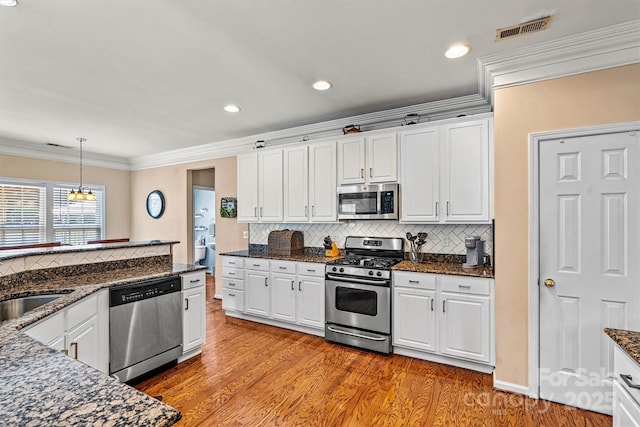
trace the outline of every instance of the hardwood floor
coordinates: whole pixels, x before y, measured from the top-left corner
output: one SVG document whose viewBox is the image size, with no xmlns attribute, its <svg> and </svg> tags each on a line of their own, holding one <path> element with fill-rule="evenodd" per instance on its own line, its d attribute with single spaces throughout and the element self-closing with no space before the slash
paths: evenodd
<svg viewBox="0 0 640 427">
<path fill-rule="evenodd" d="M 182 411 L 183 417 L 178 426 L 206 425 L 217 426 L 611 426 L 611 417 L 492 389 L 492 376 L 457 368 L 396 355 L 385 356 L 329 343 L 322 338 L 241 320 L 225 317 L 219 300 L 213 300 L 212 280 L 208 280 L 207 299 L 207 341 L 202 354 L 137 385 L 138 389 L 151 395 L 162 395 L 164 402 Z"/>
</svg>

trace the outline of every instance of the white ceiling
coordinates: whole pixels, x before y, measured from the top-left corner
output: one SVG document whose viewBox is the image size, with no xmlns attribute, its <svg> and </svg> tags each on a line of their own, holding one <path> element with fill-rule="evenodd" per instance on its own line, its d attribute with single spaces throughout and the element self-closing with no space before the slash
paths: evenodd
<svg viewBox="0 0 640 427">
<path fill-rule="evenodd" d="M 640 0 L 324 0 L 320 1 L 266 0 L 19 0 L 17 8 L 0 7 L 0 139 L 77 146 L 76 136 L 86 136 L 85 151 L 129 158 L 195 146 L 374 111 L 478 93 L 477 58 L 640 18 Z M 552 12 L 551 26 L 545 31 L 495 42 L 495 30 Z M 460 60 L 447 60 L 442 52 L 455 41 L 472 45 L 471 53 Z M 310 83 L 319 78 L 333 81 L 333 89 L 321 93 L 312 89 Z M 239 104 L 243 110 L 234 116 L 221 109 L 227 102 Z"/>
</svg>

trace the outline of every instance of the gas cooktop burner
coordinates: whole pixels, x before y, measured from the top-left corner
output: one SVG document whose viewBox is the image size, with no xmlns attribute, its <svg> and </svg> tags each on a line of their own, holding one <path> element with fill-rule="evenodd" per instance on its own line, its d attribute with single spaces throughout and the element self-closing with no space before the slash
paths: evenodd
<svg viewBox="0 0 640 427">
<path fill-rule="evenodd" d="M 400 259 L 388 258 L 375 258 L 359 256 L 349 256 L 332 262 L 329 264 L 336 265 L 340 265 L 357 266 L 367 268 L 374 268 L 387 269 L 400 262 Z"/>
</svg>

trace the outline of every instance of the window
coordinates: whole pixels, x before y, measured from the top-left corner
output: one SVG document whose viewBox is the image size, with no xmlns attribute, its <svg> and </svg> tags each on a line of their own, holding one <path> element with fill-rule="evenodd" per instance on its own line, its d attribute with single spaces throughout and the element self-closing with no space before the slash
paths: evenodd
<svg viewBox="0 0 640 427">
<path fill-rule="evenodd" d="M 51 242 L 59 242 L 72 245 L 84 244 L 88 241 L 102 239 L 104 235 L 104 186 L 90 186 L 91 190 L 96 197 L 96 202 L 67 201 L 66 197 L 73 186 L 64 183 L 23 181 L 0 178 L 0 246 L 10 246 Z"/>
</svg>

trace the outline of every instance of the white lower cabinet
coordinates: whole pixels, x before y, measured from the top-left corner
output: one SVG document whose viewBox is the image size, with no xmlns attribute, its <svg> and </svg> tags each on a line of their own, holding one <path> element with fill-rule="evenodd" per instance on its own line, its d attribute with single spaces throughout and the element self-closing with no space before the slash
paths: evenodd
<svg viewBox="0 0 640 427">
<path fill-rule="evenodd" d="M 493 289 L 492 279 L 459 276 L 404 272 L 393 273 L 393 338 L 394 352 L 483 371 L 490 372 L 495 364 L 494 338 Z"/>
<path fill-rule="evenodd" d="M 287 328 L 323 335 L 324 327 L 324 264 L 251 258 L 225 257 L 223 259 L 223 309 L 229 315 Z M 241 276 L 241 281 L 235 278 Z"/>
<path fill-rule="evenodd" d="M 630 358 L 617 344 L 614 348 L 614 370 L 613 393 L 613 427 L 626 427 L 628 426 L 640 427 L 640 365 Z"/>
<path fill-rule="evenodd" d="M 188 356 L 180 359 L 182 360 L 200 353 L 202 344 L 206 342 L 206 277 L 204 271 L 198 271 L 181 275 L 182 283 L 183 315 L 183 356 Z"/>
<path fill-rule="evenodd" d="M 103 372 L 108 373 L 109 352 L 108 347 L 108 290 L 101 290 L 48 317 L 25 329 L 25 333 L 35 339 L 78 360 Z"/>
</svg>

